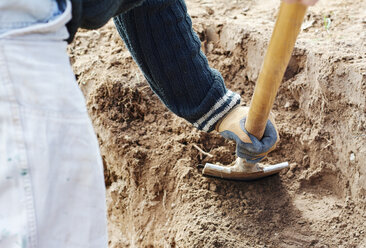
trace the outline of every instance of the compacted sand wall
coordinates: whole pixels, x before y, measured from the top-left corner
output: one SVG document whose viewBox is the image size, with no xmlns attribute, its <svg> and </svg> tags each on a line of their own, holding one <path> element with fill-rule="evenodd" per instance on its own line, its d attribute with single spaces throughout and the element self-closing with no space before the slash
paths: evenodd
<svg viewBox="0 0 366 248">
<path fill-rule="evenodd" d="M 86 98 L 89 111 L 100 143 L 105 169 L 109 214 L 110 247 L 325 247 L 366 247 L 366 217 L 365 212 L 366 180 L 366 80 L 365 25 L 361 10 L 364 4 L 350 1 L 325 1 L 310 10 L 274 106 L 281 139 L 280 145 L 267 159 L 267 163 L 289 161 L 290 169 L 276 176 L 253 182 L 234 182 L 202 177 L 199 165 L 209 161 L 229 165 L 235 158 L 234 143 L 225 140 L 215 133 L 209 134 L 198 131 L 188 123 L 172 115 L 151 91 L 111 23 L 99 30 L 79 32 L 69 50 L 75 73 Z M 211 65 L 221 71 L 229 88 L 242 94 L 243 104 L 248 104 L 257 78 L 275 18 L 277 3 L 273 1 L 214 1 L 192 0 L 188 4 L 193 21 Z M 331 20 L 332 26 L 324 26 L 324 16 Z M 344 14 L 346 10 L 354 15 L 350 17 Z M 198 147 L 211 155 L 201 153 Z"/>
</svg>

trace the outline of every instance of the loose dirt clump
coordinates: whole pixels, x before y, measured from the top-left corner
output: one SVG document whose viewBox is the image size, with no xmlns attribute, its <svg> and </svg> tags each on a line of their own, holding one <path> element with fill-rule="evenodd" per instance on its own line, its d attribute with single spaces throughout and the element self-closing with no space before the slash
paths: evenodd
<svg viewBox="0 0 366 248">
<path fill-rule="evenodd" d="M 265 162 L 271 163 L 289 161 L 291 167 L 279 175 L 252 182 L 235 182 L 202 177 L 200 164 L 207 162 L 229 164 L 235 160 L 235 144 L 217 134 L 200 132 L 168 111 L 150 89 L 111 23 L 99 30 L 79 32 L 69 50 L 75 73 L 86 99 L 89 112 L 99 139 L 105 170 L 109 224 L 110 247 L 362 247 L 366 247 L 366 216 L 365 212 L 366 194 L 366 49 L 366 26 L 364 17 L 365 1 L 335 0 L 323 0 L 315 7 L 310 8 L 275 103 L 274 108 L 281 138 L 279 146 Z M 190 0 L 187 5 L 211 66 L 222 72 L 228 88 L 241 94 L 243 104 L 249 103 L 277 13 L 278 1 L 259 1 Z"/>
</svg>

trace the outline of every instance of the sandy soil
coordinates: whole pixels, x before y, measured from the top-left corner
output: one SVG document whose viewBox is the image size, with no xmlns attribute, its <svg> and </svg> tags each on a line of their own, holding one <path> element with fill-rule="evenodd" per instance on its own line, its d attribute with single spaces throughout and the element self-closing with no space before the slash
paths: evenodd
<svg viewBox="0 0 366 248">
<path fill-rule="evenodd" d="M 366 79 L 366 1 L 334 0 L 321 0 L 317 6 L 310 9 L 274 106 L 281 139 L 280 145 L 266 160 L 271 163 L 289 161 L 290 169 L 276 176 L 253 182 L 235 182 L 203 177 L 199 165 L 207 162 L 229 164 L 235 159 L 234 143 L 225 140 L 216 133 L 209 134 L 196 130 L 188 123 L 170 113 L 152 92 L 119 37 L 111 22 L 98 31 L 80 31 L 69 50 L 74 70 L 86 99 L 89 112 L 99 139 L 104 163 L 108 198 L 110 247 L 362 247 L 366 247 Z M 188 8 L 211 65 L 221 71 L 229 88 L 242 94 L 243 104 L 249 103 L 275 19 L 279 2 L 274 0 L 255 1 L 251 0 L 228 1 L 224 0 L 188 0 Z M 213 156 L 200 153 L 195 145 Z"/>
</svg>

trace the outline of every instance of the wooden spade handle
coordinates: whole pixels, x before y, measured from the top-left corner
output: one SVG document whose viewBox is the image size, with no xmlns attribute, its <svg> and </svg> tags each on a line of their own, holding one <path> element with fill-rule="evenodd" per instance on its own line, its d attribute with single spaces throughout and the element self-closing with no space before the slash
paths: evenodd
<svg viewBox="0 0 366 248">
<path fill-rule="evenodd" d="M 255 88 L 251 102 L 248 117 L 245 126 L 247 131 L 259 139 L 263 137 L 264 130 L 279 87 L 290 59 L 298 35 L 306 12 L 307 7 L 301 4 L 290 4 L 281 2 L 281 4 L 278 16 L 261 70 Z"/>
</svg>

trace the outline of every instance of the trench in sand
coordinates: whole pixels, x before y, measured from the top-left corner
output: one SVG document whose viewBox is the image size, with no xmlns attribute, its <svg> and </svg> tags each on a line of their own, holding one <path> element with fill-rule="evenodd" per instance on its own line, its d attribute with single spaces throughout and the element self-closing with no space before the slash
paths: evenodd
<svg viewBox="0 0 366 248">
<path fill-rule="evenodd" d="M 365 227 L 366 152 L 364 147 L 366 124 L 365 111 L 366 87 L 365 68 L 366 58 L 340 51 L 318 50 L 316 45 L 309 47 L 308 32 L 300 37 L 276 100 L 274 108 L 281 138 L 279 146 L 268 158 L 267 163 L 289 161 L 290 169 L 277 176 L 253 182 L 235 182 L 203 177 L 197 165 L 207 162 L 229 164 L 235 159 L 235 143 L 225 140 L 215 133 L 209 134 L 198 131 L 189 124 L 171 114 L 151 91 L 118 36 L 111 23 L 97 31 L 80 33 L 70 51 L 74 69 L 87 100 L 88 108 L 100 143 L 105 169 L 109 223 L 110 247 L 264 247 L 357 247 L 366 246 Z M 243 104 L 249 103 L 268 41 L 270 29 L 258 33 L 258 22 L 251 24 L 240 16 L 230 19 L 220 18 L 197 7 L 198 1 L 192 1 L 194 27 L 199 35 L 211 65 L 222 73 L 228 88 L 241 94 Z M 213 158 L 201 153 L 195 146 L 213 155 Z M 221 11 L 211 6 L 217 12 Z"/>
</svg>

